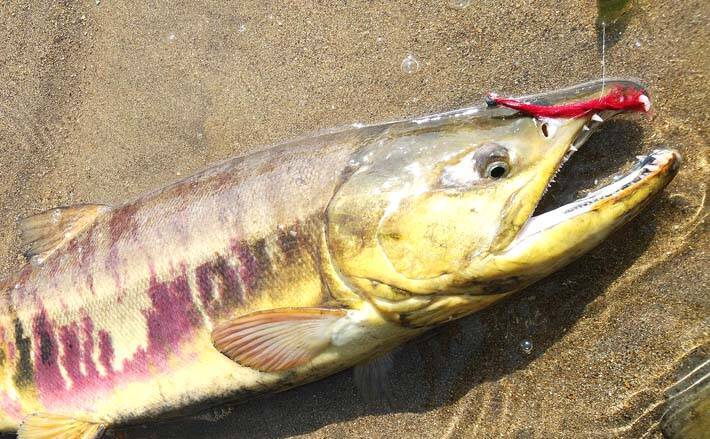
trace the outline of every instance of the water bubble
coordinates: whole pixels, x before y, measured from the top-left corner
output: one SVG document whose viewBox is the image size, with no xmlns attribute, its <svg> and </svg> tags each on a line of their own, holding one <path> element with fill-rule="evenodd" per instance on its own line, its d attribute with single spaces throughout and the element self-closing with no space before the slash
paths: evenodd
<svg viewBox="0 0 710 439">
<path fill-rule="evenodd" d="M 245 24 L 241 24 L 238 28 L 238 32 L 240 33 L 244 33 L 247 29 L 247 28 Z"/>
<path fill-rule="evenodd" d="M 526 354 L 530 354 L 532 352 L 533 348 L 533 344 L 531 340 L 527 339 L 523 339 L 520 343 L 520 347 L 522 351 Z"/>
<path fill-rule="evenodd" d="M 471 2 L 470 0 L 448 0 L 448 5 L 452 8 L 459 10 L 462 10 L 470 6 Z"/>
<path fill-rule="evenodd" d="M 168 40 L 169 42 L 173 42 L 176 38 L 176 35 L 174 33 L 170 33 L 168 36 Z"/>
<path fill-rule="evenodd" d="M 416 72 L 420 69 L 420 65 L 419 61 L 416 56 L 412 54 L 408 54 L 402 62 L 401 67 L 402 71 L 407 74 L 412 74 Z"/>
</svg>

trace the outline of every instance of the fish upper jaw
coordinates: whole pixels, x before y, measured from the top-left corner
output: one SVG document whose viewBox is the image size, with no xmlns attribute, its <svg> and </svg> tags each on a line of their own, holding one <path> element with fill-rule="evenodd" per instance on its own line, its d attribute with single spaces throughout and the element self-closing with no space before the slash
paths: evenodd
<svg viewBox="0 0 710 439">
<path fill-rule="evenodd" d="M 535 163 L 528 172 L 527 182 L 519 187 L 509 200 L 510 210 L 501 212 L 501 226 L 490 247 L 490 253 L 495 255 L 507 249 L 530 218 L 561 168 L 578 149 L 582 146 L 604 121 L 624 112 L 647 112 L 650 108 L 650 100 L 644 86 L 639 82 L 632 80 L 613 79 L 606 81 L 594 81 L 560 90 L 518 98 L 502 98 L 489 95 L 487 101 L 491 110 L 505 117 L 520 117 L 532 119 L 540 135 L 545 141 L 530 147 L 529 155 Z M 527 155 L 525 148 L 520 149 Z"/>
</svg>

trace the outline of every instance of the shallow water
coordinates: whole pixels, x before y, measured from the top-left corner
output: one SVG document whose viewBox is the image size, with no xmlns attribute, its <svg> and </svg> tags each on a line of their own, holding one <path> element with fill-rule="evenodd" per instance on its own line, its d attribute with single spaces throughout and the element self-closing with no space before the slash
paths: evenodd
<svg viewBox="0 0 710 439">
<path fill-rule="evenodd" d="M 328 7 L 302 2 L 287 6 L 253 1 L 228 6 L 219 1 L 149 5 L 144 2 L 2 2 L 0 12 L 0 168 L 0 274 L 20 266 L 16 219 L 54 206 L 87 202 L 116 203 L 191 173 L 216 160 L 323 128 L 356 122 L 373 122 L 451 109 L 482 100 L 487 91 L 518 95 L 565 86 L 601 76 L 601 55 L 593 2 L 468 1 L 418 1 L 331 3 Z M 566 188 L 552 193 L 561 203 L 638 154 L 660 146 L 677 148 L 686 156 L 682 170 L 659 200 L 597 249 L 560 272 L 484 312 L 436 330 L 430 337 L 400 349 L 395 358 L 391 407 L 360 401 L 348 372 L 314 384 L 195 419 L 136 428 L 116 433 L 117 437 L 161 438 L 180 437 L 490 437 L 659 437 L 667 400 L 701 379 L 710 349 L 707 210 L 708 156 L 708 78 L 710 63 L 710 2 L 638 1 L 617 25 L 607 29 L 606 75 L 639 77 L 646 81 L 655 101 L 651 117 L 610 121 L 568 164 L 558 180 Z"/>
</svg>

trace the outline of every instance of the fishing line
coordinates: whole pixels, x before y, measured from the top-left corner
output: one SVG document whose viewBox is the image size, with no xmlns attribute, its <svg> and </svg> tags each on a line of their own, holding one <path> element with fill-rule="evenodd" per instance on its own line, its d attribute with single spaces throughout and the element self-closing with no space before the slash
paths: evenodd
<svg viewBox="0 0 710 439">
<path fill-rule="evenodd" d="M 605 85 L 605 39 L 606 23 L 604 20 L 602 23 L 602 58 L 601 62 L 602 68 L 602 79 L 601 94 L 603 97 Z"/>
</svg>

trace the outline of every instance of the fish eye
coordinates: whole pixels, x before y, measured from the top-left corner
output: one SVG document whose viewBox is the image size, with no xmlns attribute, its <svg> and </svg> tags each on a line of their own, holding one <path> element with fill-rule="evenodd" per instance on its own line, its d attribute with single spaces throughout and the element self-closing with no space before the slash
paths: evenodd
<svg viewBox="0 0 710 439">
<path fill-rule="evenodd" d="M 485 174 L 487 178 L 499 179 L 504 177 L 508 175 L 509 171 L 509 165 L 505 162 L 501 161 L 497 161 L 491 163 L 487 166 Z"/>
<path fill-rule="evenodd" d="M 510 172 L 510 157 L 508 149 L 503 145 L 491 142 L 483 145 L 475 152 L 474 158 L 474 162 L 477 170 L 477 174 L 482 178 L 498 179 L 506 177 Z"/>
</svg>

